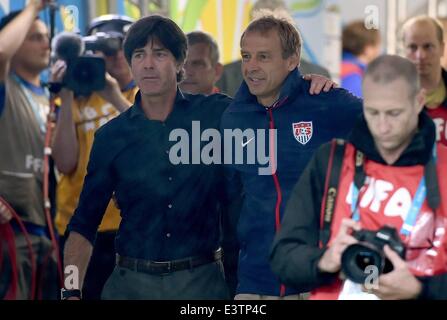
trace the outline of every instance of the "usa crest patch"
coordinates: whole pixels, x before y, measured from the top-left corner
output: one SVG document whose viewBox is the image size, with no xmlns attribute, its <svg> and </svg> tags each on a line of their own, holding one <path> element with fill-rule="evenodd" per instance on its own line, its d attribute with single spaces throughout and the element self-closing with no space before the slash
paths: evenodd
<svg viewBox="0 0 447 320">
<path fill-rule="evenodd" d="M 306 122 L 302 121 L 304 122 L 292 123 L 294 137 L 300 144 L 304 145 L 308 143 L 311 139 L 313 134 L 313 126 L 312 121 Z"/>
</svg>

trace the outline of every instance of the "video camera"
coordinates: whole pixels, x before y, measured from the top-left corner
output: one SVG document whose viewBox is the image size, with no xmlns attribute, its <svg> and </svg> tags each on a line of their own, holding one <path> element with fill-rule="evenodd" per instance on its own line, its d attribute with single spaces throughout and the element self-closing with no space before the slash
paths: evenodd
<svg viewBox="0 0 447 320">
<path fill-rule="evenodd" d="M 99 51 L 108 56 L 114 56 L 122 47 L 124 36 L 134 20 L 128 17 L 120 15 L 103 15 L 93 20 L 90 24 L 88 28 L 86 37 L 82 37 L 75 33 L 70 33 L 64 32 L 55 37 L 52 47 L 55 54 L 55 58 L 64 60 L 67 64 L 67 71 L 62 85 L 72 90 L 78 95 L 88 96 L 94 91 L 102 90 L 105 86 L 105 73 L 106 71 L 104 59 L 92 56 L 92 53 Z"/>
<path fill-rule="evenodd" d="M 59 59 L 64 60 L 67 65 L 67 69 L 61 85 L 70 89 L 77 95 L 88 96 L 93 92 L 104 89 L 105 85 L 105 74 L 106 70 L 104 58 L 92 56 L 93 52 L 103 48 L 110 50 L 107 46 L 112 42 L 109 37 L 101 36 L 90 36 L 83 38 L 76 33 L 62 32 L 54 38 L 53 45 L 54 60 Z"/>
<path fill-rule="evenodd" d="M 367 230 L 353 231 L 353 237 L 360 241 L 359 243 L 348 246 L 342 254 L 342 271 L 348 279 L 356 283 L 363 284 L 369 275 L 365 270 L 369 266 L 375 266 L 380 274 L 387 273 L 393 270 L 392 264 L 386 257 L 383 248 L 386 244 L 399 255 L 403 259 L 405 259 L 405 247 L 400 238 L 395 228 L 387 226 L 385 226 L 376 231 Z"/>
</svg>

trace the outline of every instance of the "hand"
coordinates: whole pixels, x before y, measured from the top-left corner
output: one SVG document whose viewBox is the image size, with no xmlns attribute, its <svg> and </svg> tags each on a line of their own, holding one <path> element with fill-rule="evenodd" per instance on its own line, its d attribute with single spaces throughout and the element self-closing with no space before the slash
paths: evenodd
<svg viewBox="0 0 447 320">
<path fill-rule="evenodd" d="M 341 267 L 341 257 L 343 252 L 347 246 L 357 243 L 359 241 L 350 235 L 351 230 L 357 230 L 355 231 L 361 230 L 360 223 L 350 219 L 342 219 L 342 222 L 339 231 L 337 235 L 323 255 L 318 263 L 318 267 L 322 272 L 333 273 L 340 271 Z"/>
<path fill-rule="evenodd" d="M 4 224 L 9 223 L 13 216 L 9 209 L 0 201 L 0 224 Z"/>
<path fill-rule="evenodd" d="M 129 108 L 132 104 L 125 98 L 121 91 L 118 81 L 114 78 L 108 73 L 106 73 L 106 84 L 103 90 L 96 92 L 105 100 L 112 104 L 118 112 L 123 112 Z"/>
<path fill-rule="evenodd" d="M 322 92 L 320 91 L 328 92 L 331 88 L 335 88 L 339 86 L 338 85 L 330 79 L 326 78 L 325 76 L 314 74 L 307 74 L 302 77 L 307 81 L 311 81 L 311 84 L 309 92 L 311 95 L 315 94 L 319 94 Z"/>
<path fill-rule="evenodd" d="M 370 293 L 377 295 L 380 299 L 387 300 L 397 300 L 414 299 L 418 297 L 422 289 L 422 284 L 410 271 L 405 261 L 394 251 L 387 245 L 384 248 L 385 256 L 392 262 L 394 269 L 390 273 L 384 274 L 379 277 L 378 286 L 369 290 Z"/>
<path fill-rule="evenodd" d="M 62 83 L 64 77 L 67 69 L 67 65 L 65 61 L 61 60 L 57 60 L 53 66 L 51 67 L 50 82 L 55 83 Z M 62 102 L 67 102 L 65 105 L 71 106 L 74 96 L 74 94 L 72 90 L 68 89 L 64 86 L 57 95 L 61 98 Z"/>
<path fill-rule="evenodd" d="M 117 95 L 121 95 L 121 90 L 118 81 L 114 78 L 107 72 L 106 71 L 105 78 L 105 86 L 103 90 L 99 91 L 98 92 L 98 93 L 103 99 L 107 101 L 111 102 L 113 101 L 110 101 L 112 97 L 116 97 Z"/>
<path fill-rule="evenodd" d="M 62 82 L 65 75 L 67 69 L 67 65 L 65 61 L 61 60 L 57 60 L 53 65 L 51 68 L 50 73 L 50 82 L 56 83 L 60 83 Z"/>
</svg>

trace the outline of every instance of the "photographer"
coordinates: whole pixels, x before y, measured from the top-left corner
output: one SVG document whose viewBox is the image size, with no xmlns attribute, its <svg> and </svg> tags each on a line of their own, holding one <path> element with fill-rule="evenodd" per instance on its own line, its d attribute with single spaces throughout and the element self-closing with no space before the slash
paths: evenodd
<svg viewBox="0 0 447 320">
<path fill-rule="evenodd" d="M 67 225 L 77 206 L 95 133 L 98 128 L 127 109 L 133 102 L 137 89 L 133 81 L 131 73 L 121 48 L 115 51 L 108 49 L 106 45 L 98 46 L 100 51 L 96 51 L 95 55 L 104 57 L 107 72 L 105 89 L 93 92 L 87 96 L 75 96 L 73 91 L 65 87 L 60 91 L 61 105 L 54 138 L 53 149 L 53 155 L 58 169 L 62 175 L 57 190 L 57 205 L 56 226 L 60 235 L 64 234 Z M 87 274 L 83 292 L 85 299 L 99 299 L 103 285 L 115 266 L 115 257 L 114 238 L 120 222 L 120 212 L 111 201 L 100 227 L 91 264 Z M 121 16 L 107 15 L 94 19 L 90 25 L 88 33 L 91 37 L 100 33 L 119 38 L 122 42 L 127 27 L 132 23 L 132 19 Z M 59 59 L 52 68 L 53 81 L 59 82 L 63 79 L 67 69 L 67 63 Z"/>
<path fill-rule="evenodd" d="M 387 55 L 378 58 L 369 65 L 363 82 L 364 102 L 364 115 L 357 123 L 348 141 L 344 144 L 339 141 L 324 145 L 316 153 L 295 187 L 282 222 L 282 229 L 275 239 L 271 253 L 271 267 L 281 280 L 303 292 L 312 290 L 311 299 L 410 299 L 414 298 L 447 299 L 447 240 L 445 235 L 447 207 L 447 181 L 441 173 L 446 171 L 447 149 L 435 141 L 436 135 L 434 122 L 422 111 L 424 103 L 424 93 L 421 89 L 416 68 L 410 61 L 400 57 Z M 363 284 L 354 275 L 359 271 L 365 275 Z M 392 268 L 382 270 L 386 260 Z M 370 266 L 376 274 L 367 273 Z"/>
</svg>

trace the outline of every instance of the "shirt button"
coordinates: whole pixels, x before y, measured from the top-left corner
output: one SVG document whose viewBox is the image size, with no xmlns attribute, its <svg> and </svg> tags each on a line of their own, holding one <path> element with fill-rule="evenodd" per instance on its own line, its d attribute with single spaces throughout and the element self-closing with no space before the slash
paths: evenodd
<svg viewBox="0 0 447 320">
<path fill-rule="evenodd" d="M 166 235 L 167 238 L 170 238 L 171 236 L 170 232 L 169 234 L 168 232 Z"/>
<path fill-rule="evenodd" d="M 168 207 L 170 210 L 172 208 L 172 204 L 169 204 Z"/>
<path fill-rule="evenodd" d="M 174 179 L 171 177 L 169 177 L 168 180 L 171 181 Z"/>
</svg>

